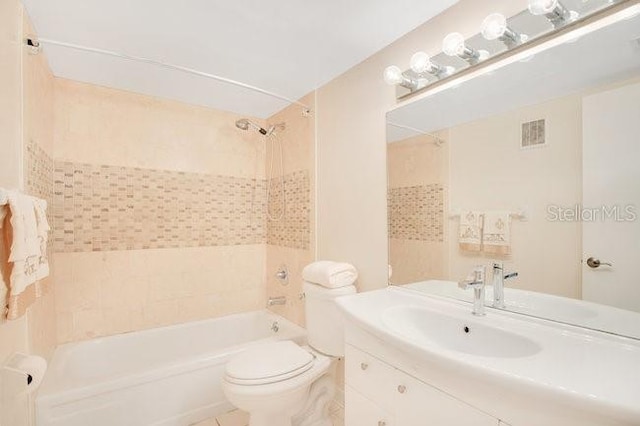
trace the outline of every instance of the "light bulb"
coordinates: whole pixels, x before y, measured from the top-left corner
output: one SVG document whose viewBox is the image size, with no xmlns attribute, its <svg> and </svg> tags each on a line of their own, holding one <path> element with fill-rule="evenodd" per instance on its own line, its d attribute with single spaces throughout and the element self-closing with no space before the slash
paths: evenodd
<svg viewBox="0 0 640 426">
<path fill-rule="evenodd" d="M 503 36 L 508 28 L 507 25 L 506 17 L 499 13 L 493 13 L 485 18 L 482 24 L 482 34 L 485 39 L 490 40 L 495 40 Z"/>
<path fill-rule="evenodd" d="M 428 71 L 432 68 L 431 58 L 427 53 L 423 52 L 416 52 L 411 58 L 410 62 L 410 66 L 413 71 L 418 74 L 422 74 Z"/>
<path fill-rule="evenodd" d="M 507 20 L 505 16 L 499 13 L 493 13 L 485 18 L 482 24 L 482 34 L 485 39 L 490 40 L 499 40 L 505 44 L 509 49 L 527 41 L 528 40 L 528 36 L 516 32 L 508 26 Z"/>
<path fill-rule="evenodd" d="M 465 50 L 465 42 L 464 38 L 461 33 L 454 32 L 447 35 L 443 41 L 443 51 L 446 55 L 451 56 L 460 56 L 464 54 Z"/>
<path fill-rule="evenodd" d="M 545 15 L 553 12 L 558 6 L 558 0 L 529 0 L 528 10 L 534 15 Z"/>
<path fill-rule="evenodd" d="M 387 67 L 384 71 L 384 81 L 389 85 L 394 86 L 403 83 L 404 79 L 402 74 L 402 70 L 398 67 L 394 65 Z"/>
</svg>

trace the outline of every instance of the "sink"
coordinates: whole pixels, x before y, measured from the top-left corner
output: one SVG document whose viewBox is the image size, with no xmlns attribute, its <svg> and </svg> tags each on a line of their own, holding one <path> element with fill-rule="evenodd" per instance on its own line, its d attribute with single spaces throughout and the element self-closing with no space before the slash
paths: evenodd
<svg viewBox="0 0 640 426">
<path fill-rule="evenodd" d="M 466 318 L 446 314 L 414 306 L 397 306 L 388 308 L 382 313 L 382 323 L 393 332 L 412 340 L 420 345 L 435 344 L 448 350 L 476 356 L 500 358 L 519 358 L 531 356 L 540 352 L 541 348 L 537 343 L 526 337 L 494 327 L 483 324 L 481 320 L 474 318 Z"/>
</svg>

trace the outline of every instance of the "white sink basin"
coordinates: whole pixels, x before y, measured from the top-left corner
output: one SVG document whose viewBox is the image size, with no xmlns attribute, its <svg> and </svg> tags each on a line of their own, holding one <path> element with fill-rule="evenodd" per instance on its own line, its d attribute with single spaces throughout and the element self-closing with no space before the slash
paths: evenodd
<svg viewBox="0 0 640 426">
<path fill-rule="evenodd" d="M 519 358 L 534 355 L 540 351 L 541 347 L 533 341 L 525 337 L 497 328 L 485 325 L 481 321 L 453 316 L 421 308 L 409 306 L 400 306 L 386 309 L 383 313 L 382 318 L 383 323 L 393 331 L 420 344 L 436 344 L 446 349 L 477 356 L 507 358 Z"/>
<path fill-rule="evenodd" d="M 509 423 L 526 426 L 578 424 L 617 426 L 640 425 L 640 371 L 637 367 L 640 359 L 640 341 L 629 339 L 541 320 L 496 309 L 487 309 L 487 317 L 474 317 L 469 303 L 434 297 L 401 288 L 389 288 L 338 298 L 337 303 L 345 315 L 347 343 L 355 345 L 370 341 L 383 360 L 392 360 L 424 381 L 490 413 L 497 401 L 518 400 L 522 408 L 510 412 Z M 527 414 L 531 404 L 578 413 L 590 422 L 566 423 L 563 415 L 552 411 L 541 415 L 546 421 L 532 421 Z M 587 316 L 584 311 L 572 313 Z"/>
</svg>

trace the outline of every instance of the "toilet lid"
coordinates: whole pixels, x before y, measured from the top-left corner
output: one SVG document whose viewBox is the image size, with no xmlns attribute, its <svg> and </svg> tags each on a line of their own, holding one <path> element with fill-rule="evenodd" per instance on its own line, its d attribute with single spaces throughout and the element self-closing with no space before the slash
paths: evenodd
<svg viewBox="0 0 640 426">
<path fill-rule="evenodd" d="M 263 344 L 246 350 L 229 361 L 226 366 L 226 377 L 228 381 L 238 384 L 253 385 L 272 383 L 288 379 L 299 375 L 310 369 L 313 364 L 314 356 L 291 341 L 282 341 Z"/>
</svg>

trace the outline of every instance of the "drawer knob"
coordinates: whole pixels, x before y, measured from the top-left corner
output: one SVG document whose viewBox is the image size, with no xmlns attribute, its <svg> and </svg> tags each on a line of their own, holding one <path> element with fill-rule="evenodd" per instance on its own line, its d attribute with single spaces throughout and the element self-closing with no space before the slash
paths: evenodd
<svg viewBox="0 0 640 426">
<path fill-rule="evenodd" d="M 402 385 L 399 385 L 397 389 L 399 393 L 403 394 L 405 393 L 407 389 L 406 390 L 406 386 Z"/>
<path fill-rule="evenodd" d="M 363 371 L 368 369 L 368 367 L 369 367 L 367 363 L 361 363 L 360 366 Z"/>
<path fill-rule="evenodd" d="M 379 421 L 378 424 L 378 426 L 386 426 L 386 422 L 384 421 Z"/>
</svg>

